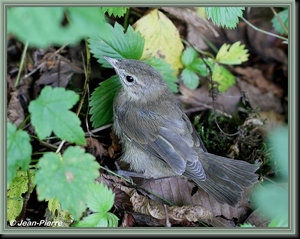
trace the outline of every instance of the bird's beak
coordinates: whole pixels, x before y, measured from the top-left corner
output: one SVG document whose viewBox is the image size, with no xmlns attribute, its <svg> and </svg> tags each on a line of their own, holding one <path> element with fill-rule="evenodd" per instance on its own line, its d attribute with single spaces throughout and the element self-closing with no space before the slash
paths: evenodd
<svg viewBox="0 0 300 239">
<path fill-rule="evenodd" d="M 106 61 L 114 68 L 115 68 L 116 71 L 118 68 L 118 64 L 117 66 L 118 60 L 116 59 L 105 56 L 103 56 Z"/>
</svg>

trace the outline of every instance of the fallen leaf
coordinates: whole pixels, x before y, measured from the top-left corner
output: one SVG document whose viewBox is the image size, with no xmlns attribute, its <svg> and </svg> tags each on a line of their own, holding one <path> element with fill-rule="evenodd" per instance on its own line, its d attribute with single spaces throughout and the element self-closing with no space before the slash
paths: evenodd
<svg viewBox="0 0 300 239">
<path fill-rule="evenodd" d="M 101 143 L 97 140 L 93 138 L 86 138 L 86 145 L 85 147 L 87 152 L 88 152 L 96 157 L 100 156 L 99 157 L 101 158 L 108 155 L 108 153 L 107 151 Z"/>
<path fill-rule="evenodd" d="M 271 92 L 275 94 L 279 99 L 283 96 L 283 89 L 277 85 L 267 80 L 263 75 L 261 71 L 261 70 L 250 67 L 243 68 L 241 67 L 235 67 L 235 72 L 239 74 L 241 79 L 245 80 L 246 81 L 250 84 L 257 87 L 262 93 Z"/>
<path fill-rule="evenodd" d="M 119 185 L 115 185 L 120 187 L 120 189 L 125 192 L 130 196 L 130 200 L 132 204 L 134 212 L 141 213 L 141 214 L 150 215 L 157 219 L 166 219 L 166 212 L 167 211 L 167 217 L 174 220 L 179 221 L 187 220 L 192 222 L 196 222 L 199 220 L 212 220 L 212 213 L 205 208 L 204 206 L 198 205 L 171 206 L 167 206 L 167 210 L 165 212 L 164 205 L 156 201 L 149 199 L 145 196 L 141 195 L 134 189 Z"/>
<path fill-rule="evenodd" d="M 253 109 L 259 109 L 259 111 L 270 111 L 270 110 L 274 111 L 278 113 L 282 113 L 283 111 L 283 107 L 281 101 L 281 99 L 277 97 L 275 93 L 271 91 L 263 92 L 257 87 L 250 84 L 245 81 L 238 78 L 237 79 L 237 85 L 240 89 L 240 90 L 245 92 L 252 108 Z"/>
<path fill-rule="evenodd" d="M 212 33 L 215 37 L 219 37 L 219 33 L 214 29 L 213 24 L 212 24 L 197 12 L 190 8 L 168 7 L 162 7 L 163 10 L 170 13 L 179 19 L 195 27 L 198 32 L 208 31 Z"/>
<path fill-rule="evenodd" d="M 34 93 L 37 96 L 40 90 L 40 85 L 50 85 L 53 87 L 66 87 L 71 79 L 71 78 L 75 72 L 76 73 L 80 74 L 84 73 L 83 69 L 82 69 L 73 63 L 68 59 L 62 56 L 55 52 L 50 52 L 52 53 L 48 53 L 43 57 L 42 62 L 38 67 L 40 70 L 41 75 L 39 79 L 36 82 Z"/>
<path fill-rule="evenodd" d="M 248 214 L 248 207 L 250 207 L 247 198 L 247 192 L 245 192 L 242 200 L 234 207 L 230 206 L 226 204 L 222 204 L 218 202 L 201 188 L 194 183 L 182 178 L 176 177 L 170 177 L 170 178 L 151 180 L 146 180 L 140 184 L 140 187 L 152 193 L 147 195 L 150 199 L 162 202 L 164 202 L 152 195 L 158 195 L 165 200 L 169 201 L 175 205 L 183 207 L 187 205 L 191 205 L 195 206 L 200 205 L 206 210 L 203 212 L 201 220 L 213 226 L 223 226 L 230 227 L 235 226 L 244 219 L 244 216 Z M 210 212 L 212 216 L 210 220 L 206 220 L 209 218 L 204 216 L 206 212 Z M 196 208 L 192 209 L 196 211 Z M 193 216 L 190 213 L 189 216 Z"/>
<path fill-rule="evenodd" d="M 19 99 L 19 95 L 18 91 L 16 91 L 10 93 L 11 97 L 7 107 L 7 120 L 19 127 L 24 120 L 25 118 L 24 111 Z"/>
<path fill-rule="evenodd" d="M 168 62 L 175 71 L 176 76 L 179 71 L 179 69 L 183 67 L 180 58 L 184 47 L 182 43 L 177 29 L 169 18 L 166 17 L 163 13 L 156 9 L 154 9 L 146 15 L 138 20 L 134 25 L 135 31 L 139 31 L 145 40 L 144 50 L 142 55 L 141 60 L 150 58 L 154 56 L 160 58 L 164 59 L 164 61 Z"/>
<path fill-rule="evenodd" d="M 214 108 L 221 113 L 227 114 L 231 114 L 235 112 L 241 96 L 241 92 L 239 88 L 235 85 L 229 88 L 221 94 L 217 95 L 216 100 L 213 107 L 213 101 L 210 95 L 210 90 L 207 84 L 204 83 L 202 86 L 195 90 L 191 90 L 186 87 L 181 83 L 179 88 L 181 93 L 178 97 L 181 102 L 185 104 L 186 109 L 186 113 L 203 110 L 206 109 L 210 109 Z"/>
</svg>

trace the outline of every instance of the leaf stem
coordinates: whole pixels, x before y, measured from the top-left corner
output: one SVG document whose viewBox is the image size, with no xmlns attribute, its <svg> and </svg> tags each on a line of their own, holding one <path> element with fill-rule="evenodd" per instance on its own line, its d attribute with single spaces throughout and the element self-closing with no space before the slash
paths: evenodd
<svg viewBox="0 0 300 239">
<path fill-rule="evenodd" d="M 242 20 L 255 30 L 265 34 L 268 35 L 281 39 L 285 41 L 288 41 L 288 39 L 279 35 L 271 33 L 272 32 L 265 31 L 261 29 L 258 28 L 252 24 L 243 17 L 241 17 Z"/>
<path fill-rule="evenodd" d="M 278 14 L 275 10 L 274 7 L 270 7 L 273 13 L 274 14 L 281 25 L 288 35 L 288 30 L 282 20 Z"/>
<path fill-rule="evenodd" d="M 20 77 L 24 63 L 25 59 L 28 46 L 28 42 L 27 40 L 23 50 L 20 64 L 18 73 L 15 84 L 15 86 L 16 88 L 19 82 L 20 78 Z"/>
</svg>

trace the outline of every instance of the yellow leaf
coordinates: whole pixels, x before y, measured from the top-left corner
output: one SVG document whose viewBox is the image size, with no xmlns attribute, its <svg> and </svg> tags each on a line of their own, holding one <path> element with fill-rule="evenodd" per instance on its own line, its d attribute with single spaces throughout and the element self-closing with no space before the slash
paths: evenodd
<svg viewBox="0 0 300 239">
<path fill-rule="evenodd" d="M 181 62 L 181 55 L 184 48 L 180 38 L 179 33 L 177 29 L 169 18 L 168 18 L 161 12 L 156 9 L 154 9 L 135 23 L 135 31 L 139 31 L 145 40 L 144 50 L 142 55 L 141 60 L 147 59 L 150 57 L 156 57 L 164 59 L 164 61 L 168 62 L 175 71 L 176 75 L 178 74 L 180 68 L 184 67 Z"/>
</svg>

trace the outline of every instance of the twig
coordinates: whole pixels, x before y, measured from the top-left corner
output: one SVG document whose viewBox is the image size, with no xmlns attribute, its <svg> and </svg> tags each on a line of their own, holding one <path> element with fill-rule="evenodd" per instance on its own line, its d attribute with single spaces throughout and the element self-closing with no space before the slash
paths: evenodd
<svg viewBox="0 0 300 239">
<path fill-rule="evenodd" d="M 164 204 L 164 208 L 166 221 L 166 227 L 171 227 L 171 224 L 169 220 L 168 209 L 166 204 Z"/>
<path fill-rule="evenodd" d="M 282 20 L 279 16 L 277 12 L 275 11 L 274 7 L 271 7 L 271 9 L 274 14 L 281 25 L 288 35 L 288 30 L 285 25 L 282 21 Z"/>
<path fill-rule="evenodd" d="M 20 78 L 20 77 L 24 63 L 27 50 L 28 46 L 28 40 L 25 45 L 23 50 L 20 64 L 18 73 L 15 84 L 15 86 L 16 88 L 19 82 Z"/>
<path fill-rule="evenodd" d="M 279 38 L 285 41 L 288 41 L 288 39 L 279 35 L 271 33 L 272 32 L 263 31 L 265 30 L 260 29 L 253 25 L 243 17 L 240 18 L 245 22 L 251 27 L 255 30 L 265 34 L 268 35 L 278 38 Z"/>
</svg>

